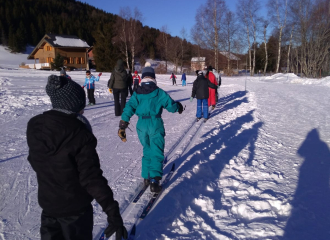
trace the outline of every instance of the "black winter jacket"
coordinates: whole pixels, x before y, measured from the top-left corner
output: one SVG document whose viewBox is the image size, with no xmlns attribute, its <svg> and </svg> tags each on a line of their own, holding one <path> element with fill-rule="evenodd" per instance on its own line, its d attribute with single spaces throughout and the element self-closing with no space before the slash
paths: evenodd
<svg viewBox="0 0 330 240">
<path fill-rule="evenodd" d="M 127 89 L 130 80 L 126 70 L 124 68 L 124 64 L 122 60 L 118 60 L 115 68 L 111 74 L 111 76 L 108 82 L 108 88 L 111 89 Z"/>
<path fill-rule="evenodd" d="M 209 80 L 202 75 L 199 75 L 195 81 L 194 80 L 193 86 L 192 93 L 191 97 L 195 97 L 198 99 L 208 99 L 209 97 L 209 87 L 215 89 L 217 89 L 217 86 L 209 81 Z"/>
<path fill-rule="evenodd" d="M 99 158 L 96 149 L 97 141 L 92 132 L 89 131 L 84 123 L 77 119 L 77 114 L 68 114 L 53 110 L 50 110 L 34 117 L 28 122 L 27 131 L 27 141 L 29 148 L 29 153 L 28 160 L 37 175 L 38 187 L 38 200 L 39 204 L 44 211 L 54 217 L 62 217 L 74 215 L 90 207 L 92 199 L 95 199 L 102 207 L 104 211 L 109 210 L 114 202 L 112 191 L 108 185 L 107 181 L 102 175 L 102 171 L 100 168 Z"/>
</svg>

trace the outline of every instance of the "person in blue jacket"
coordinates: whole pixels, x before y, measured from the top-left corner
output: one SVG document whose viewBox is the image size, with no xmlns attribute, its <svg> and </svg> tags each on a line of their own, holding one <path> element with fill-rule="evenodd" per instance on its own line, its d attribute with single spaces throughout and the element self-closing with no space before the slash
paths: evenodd
<svg viewBox="0 0 330 240">
<path fill-rule="evenodd" d="M 182 86 L 186 86 L 186 75 L 184 71 L 181 78 L 182 84 Z"/>
<path fill-rule="evenodd" d="M 155 77 L 155 72 L 148 61 L 142 71 L 142 79 L 140 84 L 127 103 L 123 111 L 119 125 L 118 134 L 122 141 L 126 143 L 126 134 L 125 130 L 128 126 L 131 117 L 135 114 L 139 117 L 136 127 L 137 133 L 140 141 L 143 147 L 142 168 L 142 172 L 141 174 L 144 179 L 144 183 L 147 187 L 150 183 L 150 192 L 160 192 L 162 188 L 159 181 L 162 179 L 163 171 L 164 150 L 165 142 L 165 134 L 164 123 L 161 116 L 164 108 L 171 113 L 177 112 L 180 114 L 184 111 L 182 104 L 173 100 L 165 91 L 158 87 Z"/>
<path fill-rule="evenodd" d="M 90 70 L 87 70 L 86 72 L 86 76 L 84 85 L 82 86 L 83 88 L 86 87 L 87 89 L 87 93 L 89 101 L 89 104 L 87 105 L 94 105 L 96 104 L 95 101 L 94 93 L 95 89 L 95 82 L 98 81 L 99 81 L 100 77 L 102 74 L 103 73 L 98 73 L 100 74 L 96 77 L 91 74 Z"/>
</svg>

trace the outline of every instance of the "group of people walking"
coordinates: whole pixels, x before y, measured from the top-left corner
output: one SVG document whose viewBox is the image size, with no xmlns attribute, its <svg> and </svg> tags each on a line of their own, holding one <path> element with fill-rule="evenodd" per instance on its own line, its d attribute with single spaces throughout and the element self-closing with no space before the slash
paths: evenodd
<svg viewBox="0 0 330 240">
<path fill-rule="evenodd" d="M 29 149 L 28 161 L 37 175 L 38 187 L 38 202 L 42 209 L 40 235 L 42 240 L 66 239 L 75 240 L 91 240 L 93 227 L 93 209 L 91 203 L 94 199 L 98 202 L 107 216 L 108 225 L 104 232 L 107 238 L 116 233 L 116 239 L 127 239 L 128 234 L 120 214 L 118 202 L 114 200 L 113 193 L 101 169 L 98 155 L 96 151 L 97 140 L 93 133 L 91 125 L 83 115 L 86 104 L 86 95 L 84 90 L 86 86 L 89 104 L 95 104 L 94 92 L 95 88 L 95 82 L 99 81 L 102 72 L 96 77 L 87 71 L 84 85 L 82 87 L 71 79 L 63 69 L 60 76 L 52 75 L 47 78 L 46 93 L 50 98 L 53 108 L 30 119 L 27 126 L 27 142 Z M 115 105 L 115 116 L 122 116 L 119 122 L 118 135 L 123 142 L 127 142 L 126 129 L 129 125 L 131 117 L 135 114 L 138 118 L 136 129 L 140 141 L 143 147 L 142 167 L 141 174 L 145 186 L 150 186 L 150 192 L 160 192 L 162 188 L 160 182 L 163 175 L 163 169 L 165 138 L 165 130 L 162 116 L 163 108 L 172 113 L 182 114 L 184 109 L 181 103 L 172 99 L 166 92 L 157 86 L 155 71 L 148 62 L 142 70 L 142 77 L 140 78 L 137 72 L 132 76 L 122 60 L 118 60 L 115 68 L 108 82 L 109 91 L 113 93 Z M 197 97 L 197 118 L 208 118 L 208 104 L 215 105 L 214 92 L 218 85 L 211 72 L 205 70 L 196 72 L 198 78 L 194 81 L 191 99 Z M 130 91 L 131 97 L 126 104 L 126 98 Z M 182 79 L 185 85 L 186 78 L 185 73 Z M 133 85 L 133 90 L 129 87 Z"/>
</svg>

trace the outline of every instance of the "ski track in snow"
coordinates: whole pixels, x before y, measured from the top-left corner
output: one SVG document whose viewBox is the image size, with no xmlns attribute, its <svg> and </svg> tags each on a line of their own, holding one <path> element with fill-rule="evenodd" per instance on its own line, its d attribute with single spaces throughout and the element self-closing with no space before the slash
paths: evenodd
<svg viewBox="0 0 330 240">
<path fill-rule="evenodd" d="M 301 231 L 312 237 L 315 230 L 318 234 L 318 239 L 329 239 L 330 220 L 326 219 L 330 212 L 327 202 L 330 198 L 330 194 L 324 185 L 324 178 L 327 182 L 329 188 L 329 171 L 327 159 L 329 159 L 330 131 L 328 112 L 329 90 L 327 80 L 318 81 L 314 86 L 307 80 L 302 82 L 298 77 L 278 75 L 271 78 L 247 78 L 247 92 L 244 91 L 246 77 L 230 78 L 223 77 L 223 84 L 219 90 L 220 96 L 219 101 L 209 120 L 205 123 L 195 123 L 196 101 L 189 102 L 194 76 L 187 76 L 188 87 L 172 86 L 168 75 L 157 75 L 159 86 L 168 92 L 174 99 L 182 102 L 187 107 L 182 115 L 169 113 L 164 109 L 163 116 L 166 131 L 165 152 L 169 161 L 164 170 L 165 175 L 174 161 L 177 168 L 169 185 L 147 217 L 137 225 L 137 239 L 282 239 L 304 239 L 297 237 Z M 39 239 L 39 231 L 41 210 L 37 201 L 37 182 L 35 174 L 27 161 L 28 150 L 25 137 L 26 125 L 30 118 L 52 107 L 44 89 L 49 72 L 32 70 L 12 70 L 0 69 L 0 121 L 2 125 L 1 135 L 0 164 L 0 239 Z M 132 117 L 130 127 L 133 131 L 127 130 L 128 143 L 121 142 L 117 135 L 118 126 L 120 118 L 114 116 L 113 102 L 106 87 L 110 74 L 105 72 L 97 84 L 95 93 L 97 105 L 85 108 L 85 114 L 91 124 L 98 141 L 97 149 L 104 175 L 107 179 L 122 210 L 126 208 L 142 179 L 140 175 L 142 151 L 135 128 L 137 120 L 136 116 Z M 150 196 L 148 189 L 135 208 L 126 209 L 124 220 L 127 227 L 131 226 Z M 94 237 L 106 226 L 106 216 L 99 205 L 94 201 Z M 320 160 L 320 170 L 308 164 L 309 157 L 308 152 L 313 152 L 314 148 L 323 154 Z M 301 200 L 301 196 L 309 196 L 310 191 L 316 196 L 322 191 L 322 201 L 311 204 L 308 200 Z M 69 72 L 71 78 L 80 84 L 84 83 L 84 72 Z M 310 215 L 305 216 L 299 209 L 307 209 L 315 218 L 309 222 Z M 315 145 L 306 152 L 306 143 L 311 137 Z M 312 189 L 304 179 L 316 179 Z M 317 231 L 313 227 L 307 228 L 317 222 Z"/>
</svg>

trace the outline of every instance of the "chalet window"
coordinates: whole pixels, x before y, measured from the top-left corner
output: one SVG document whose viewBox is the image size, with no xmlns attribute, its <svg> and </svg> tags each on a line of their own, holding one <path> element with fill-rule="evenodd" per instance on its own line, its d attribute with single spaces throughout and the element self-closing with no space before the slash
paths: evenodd
<svg viewBox="0 0 330 240">
<path fill-rule="evenodd" d="M 76 64 L 81 64 L 80 59 L 78 56 L 76 59 Z"/>
<path fill-rule="evenodd" d="M 76 57 L 73 57 L 73 63 L 72 61 L 73 64 L 76 63 Z"/>
<path fill-rule="evenodd" d="M 73 61 L 73 57 L 70 57 L 69 60 L 70 64 L 71 64 L 75 63 Z"/>
<path fill-rule="evenodd" d="M 46 63 L 50 63 L 53 62 L 53 58 L 49 57 L 48 56 L 46 60 L 48 62 Z"/>
<path fill-rule="evenodd" d="M 51 46 L 47 46 L 46 49 L 46 51 L 51 51 L 52 49 L 52 47 Z"/>
<path fill-rule="evenodd" d="M 85 58 L 81 57 L 81 64 L 85 64 Z"/>
<path fill-rule="evenodd" d="M 67 59 L 64 59 L 64 64 L 67 64 L 68 63 Z"/>
</svg>

